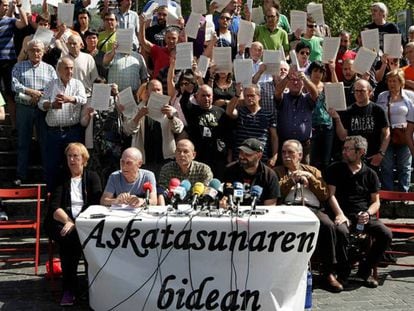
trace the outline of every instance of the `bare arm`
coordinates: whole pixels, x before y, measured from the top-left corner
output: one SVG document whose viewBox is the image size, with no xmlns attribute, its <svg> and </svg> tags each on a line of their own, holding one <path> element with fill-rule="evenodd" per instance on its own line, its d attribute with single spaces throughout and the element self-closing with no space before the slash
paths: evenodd
<svg viewBox="0 0 414 311">
<path fill-rule="evenodd" d="M 21 18 L 15 21 L 17 22 L 15 24 L 18 29 L 22 29 L 28 26 L 28 21 L 27 17 L 26 12 L 25 13 L 23 9 L 22 11 L 21 2 L 22 1 L 17 1 L 17 7 L 19 12 L 19 16 Z"/>
<path fill-rule="evenodd" d="M 142 13 L 139 17 L 139 22 L 140 24 L 138 36 L 138 39 L 142 49 L 147 53 L 149 54 L 150 53 L 153 46 L 153 43 L 152 43 L 145 38 L 145 29 L 146 31 L 145 22 L 145 18 L 143 14 Z"/>
<path fill-rule="evenodd" d="M 338 137 L 343 142 L 348 135 L 348 132 L 344 127 L 342 123 L 339 115 L 334 108 L 330 108 L 329 107 L 328 112 L 332 118 L 334 120 L 335 124 L 336 133 Z"/>
</svg>

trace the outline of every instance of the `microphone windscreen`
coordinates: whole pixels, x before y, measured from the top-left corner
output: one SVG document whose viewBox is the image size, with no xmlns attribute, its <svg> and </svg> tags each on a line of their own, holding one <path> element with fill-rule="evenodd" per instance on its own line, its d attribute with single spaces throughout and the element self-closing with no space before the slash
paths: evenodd
<svg viewBox="0 0 414 311">
<path fill-rule="evenodd" d="M 210 181 L 209 186 L 210 187 L 220 192 L 223 192 L 223 190 L 221 182 L 216 178 L 215 178 Z"/>
<path fill-rule="evenodd" d="M 189 180 L 185 179 L 186 180 L 182 180 L 180 186 L 184 188 L 187 192 L 190 191 L 191 187 L 191 184 Z"/>
<path fill-rule="evenodd" d="M 240 182 L 234 182 L 233 185 L 234 189 L 244 190 L 244 187 L 242 183 Z"/>
<path fill-rule="evenodd" d="M 172 178 L 169 183 L 169 190 L 171 191 L 180 185 L 180 180 L 177 178 Z"/>
<path fill-rule="evenodd" d="M 250 193 L 251 191 L 251 196 L 253 196 L 260 197 L 263 191 L 263 188 L 262 187 L 258 185 L 254 185 L 254 187 L 253 185 L 251 189 Z"/>
<path fill-rule="evenodd" d="M 196 182 L 193 187 L 192 192 L 193 195 L 196 195 L 201 196 L 204 192 L 205 187 L 203 183 L 199 182 Z"/>
<path fill-rule="evenodd" d="M 149 182 L 145 182 L 143 185 L 143 190 L 145 191 L 149 190 L 147 191 L 152 192 L 152 184 Z"/>
<path fill-rule="evenodd" d="M 178 197 L 178 199 L 182 201 L 186 197 L 187 193 L 186 189 L 180 186 L 179 186 L 174 189 L 173 188 L 173 192 L 174 196 Z"/>
</svg>

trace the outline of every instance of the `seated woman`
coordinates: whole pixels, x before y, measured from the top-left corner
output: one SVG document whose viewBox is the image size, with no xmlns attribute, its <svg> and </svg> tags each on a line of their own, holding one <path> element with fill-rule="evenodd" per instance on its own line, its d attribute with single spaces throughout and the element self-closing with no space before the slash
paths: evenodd
<svg viewBox="0 0 414 311">
<path fill-rule="evenodd" d="M 61 261 L 63 277 L 62 283 L 63 287 L 63 295 L 60 304 L 62 306 L 68 306 L 73 305 L 77 288 L 77 268 L 82 252 L 81 245 L 75 225 L 75 220 L 79 214 L 85 210 L 88 206 L 99 204 L 100 197 L 102 193 L 102 188 L 100 179 L 97 173 L 87 170 L 86 168 L 89 157 L 89 153 L 84 145 L 80 143 L 70 143 L 65 150 L 65 154 L 67 159 L 68 172 L 62 175 L 59 182 L 54 190 L 51 194 L 50 203 L 45 225 L 49 237 L 55 241 L 59 246 L 59 252 Z"/>
</svg>

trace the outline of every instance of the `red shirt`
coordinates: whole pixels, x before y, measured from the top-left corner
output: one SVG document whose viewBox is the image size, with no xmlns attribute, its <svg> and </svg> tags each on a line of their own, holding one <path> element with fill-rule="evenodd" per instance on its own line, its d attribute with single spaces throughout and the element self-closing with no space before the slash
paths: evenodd
<svg viewBox="0 0 414 311">
<path fill-rule="evenodd" d="M 343 81 L 343 75 L 342 70 L 343 62 L 347 59 L 355 59 L 357 53 L 351 50 L 347 50 L 343 53 L 340 51 L 338 51 L 338 52 L 335 65 L 335 70 L 338 80 L 339 81 Z"/>
<path fill-rule="evenodd" d="M 151 49 L 151 57 L 154 65 L 153 78 L 157 78 L 158 75 L 161 69 L 165 67 L 168 67 L 170 63 L 170 54 L 169 50 L 165 47 L 161 47 L 157 45 L 153 45 Z"/>
</svg>

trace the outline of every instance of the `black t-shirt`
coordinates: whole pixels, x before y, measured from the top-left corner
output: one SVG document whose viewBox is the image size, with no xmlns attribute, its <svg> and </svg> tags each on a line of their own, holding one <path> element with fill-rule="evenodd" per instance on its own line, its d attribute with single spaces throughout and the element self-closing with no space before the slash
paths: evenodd
<svg viewBox="0 0 414 311">
<path fill-rule="evenodd" d="M 343 115 L 342 123 L 345 129 L 347 129 L 349 136 L 354 135 L 360 135 L 366 138 L 368 142 L 368 146 L 367 155 L 368 157 L 379 152 L 379 149 L 381 145 L 381 135 L 382 129 L 389 126 L 388 120 L 385 111 L 381 107 L 371 102 L 367 106 L 361 107 L 356 104 L 351 105 Z"/>
<path fill-rule="evenodd" d="M 161 26 L 161 25 L 156 24 L 146 29 L 146 39 L 152 43 L 162 47 L 166 46 L 165 45 L 165 40 L 164 42 L 166 30 L 166 25 Z"/>
<path fill-rule="evenodd" d="M 361 211 L 367 211 L 371 203 L 371 194 L 378 192 L 380 188 L 377 174 L 363 162 L 362 167 L 360 171 L 355 174 L 354 175 L 345 162 L 336 162 L 327 169 L 326 178 L 327 185 L 332 185 L 336 187 L 335 197 L 337 198 L 339 205 L 347 217 L 353 218 Z"/>
<path fill-rule="evenodd" d="M 238 162 L 237 162 L 227 167 L 224 173 L 224 182 L 227 183 L 241 182 L 244 186 L 244 190 L 245 194 L 244 199 L 241 205 L 247 205 L 251 204 L 251 200 L 250 191 L 251 187 L 255 185 L 261 186 L 263 190 L 261 197 L 257 201 L 260 206 L 266 200 L 272 199 L 276 199 L 280 197 L 280 191 L 278 178 L 275 172 L 261 162 L 255 175 L 248 175 Z"/>
</svg>

